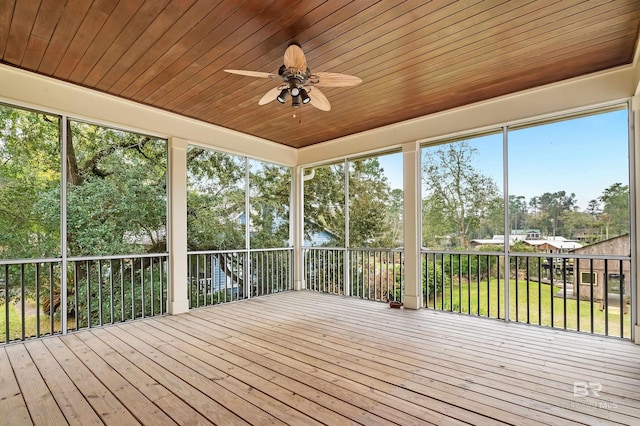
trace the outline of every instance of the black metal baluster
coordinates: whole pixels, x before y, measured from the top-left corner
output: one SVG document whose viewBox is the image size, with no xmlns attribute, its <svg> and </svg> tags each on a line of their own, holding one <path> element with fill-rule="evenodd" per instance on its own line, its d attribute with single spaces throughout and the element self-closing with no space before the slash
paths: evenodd
<svg viewBox="0 0 640 426">
<path fill-rule="evenodd" d="M 450 277 L 449 288 L 450 292 L 449 297 L 449 303 L 450 301 L 449 310 L 453 312 L 453 259 L 453 255 L 449 254 L 449 273 Z"/>
<path fill-rule="evenodd" d="M 131 278 L 130 282 L 131 296 L 131 312 L 132 314 L 131 319 L 135 319 L 136 317 L 135 300 L 135 287 L 134 283 L 135 277 L 135 263 L 134 259 L 131 259 Z"/>
<path fill-rule="evenodd" d="M 141 288 L 141 298 L 142 314 L 142 318 L 145 318 L 147 309 L 146 305 L 145 292 L 145 277 L 144 258 L 140 258 L 140 266 Z"/>
<path fill-rule="evenodd" d="M 458 312 L 462 313 L 462 264 L 461 259 L 462 261 L 462 256 L 460 253 L 458 256 L 458 290 L 459 288 L 458 295 L 458 308 L 459 306 Z"/>
<path fill-rule="evenodd" d="M 481 272 L 481 257 L 478 253 L 477 258 L 477 287 L 477 315 L 480 316 L 480 312 L 481 300 L 480 294 Z"/>
<path fill-rule="evenodd" d="M 73 262 L 75 275 L 74 278 L 74 304 L 75 326 L 75 330 L 79 330 L 81 325 L 80 319 L 79 304 L 79 267 L 77 262 Z"/>
<path fill-rule="evenodd" d="M 49 279 L 49 293 L 50 298 L 49 309 L 50 333 L 52 335 L 54 334 L 54 330 L 55 326 L 54 322 L 53 291 L 54 275 L 55 277 L 54 270 L 54 266 L 51 262 L 50 266 Z"/>
<path fill-rule="evenodd" d="M 97 259 L 98 267 L 98 299 L 99 321 L 99 325 L 102 326 L 103 324 L 103 290 L 102 261 Z"/>
<path fill-rule="evenodd" d="M 554 310 L 554 282 L 553 278 L 554 274 L 554 258 L 550 258 L 549 277 L 550 275 L 550 307 L 551 313 L 550 311 L 551 321 L 551 327 L 553 328 L 555 327 Z"/>
<path fill-rule="evenodd" d="M 35 275 L 36 287 L 35 291 L 36 291 L 35 297 L 36 301 L 36 337 L 40 337 L 41 333 L 41 327 L 40 320 L 41 322 L 40 313 L 41 309 L 40 292 L 41 283 L 40 274 L 40 263 L 36 263 Z"/>
<path fill-rule="evenodd" d="M 165 305 L 165 293 L 167 286 L 165 285 L 163 272 L 165 261 L 165 257 L 159 257 L 158 260 L 159 271 L 160 293 L 160 314 L 166 313 L 167 309 Z"/>
<path fill-rule="evenodd" d="M 468 306 L 468 310 L 467 312 L 470 316 L 472 312 L 471 309 L 471 291 L 470 289 L 472 285 L 471 264 L 471 255 L 467 254 L 467 286 L 468 300 L 467 299 Z"/>
<path fill-rule="evenodd" d="M 514 257 L 515 271 L 514 273 L 515 277 L 515 312 L 516 322 L 519 322 L 519 282 L 518 265 L 519 257 L 515 256 L 517 257 Z"/>
<path fill-rule="evenodd" d="M 562 258 L 562 263 L 563 285 L 563 328 L 566 329 L 567 327 L 567 290 L 566 267 L 566 258 Z"/>
<path fill-rule="evenodd" d="M 527 312 L 526 311 L 527 317 L 527 324 L 530 324 L 530 286 L 529 265 L 529 257 L 525 257 L 525 265 L 526 271 L 525 275 L 526 279 L 526 292 L 527 292 L 526 296 Z"/>
<path fill-rule="evenodd" d="M 150 315 L 153 316 L 156 314 L 155 311 L 155 296 L 154 267 L 154 258 L 150 256 L 149 260 L 150 266 L 149 264 L 150 276 Z"/>
<path fill-rule="evenodd" d="M 542 269 L 541 262 L 542 258 L 538 256 L 538 266 L 538 301 L 538 325 L 542 325 L 542 290 L 541 292 L 542 284 Z"/>
<path fill-rule="evenodd" d="M 625 295 L 625 286 L 624 277 L 623 260 L 619 260 L 619 279 L 620 291 L 619 295 L 620 299 L 620 337 L 624 339 L 624 313 L 626 306 L 624 295 Z"/>
<path fill-rule="evenodd" d="M 604 300 L 605 322 L 605 335 L 608 336 L 609 334 L 608 328 L 609 324 L 609 310 L 608 283 L 609 279 L 608 268 L 608 259 L 605 259 L 604 262 Z"/>
<path fill-rule="evenodd" d="M 5 343 L 10 341 L 10 321 L 9 317 L 10 309 L 9 304 L 10 300 L 9 285 L 10 278 L 9 277 L 9 265 L 5 263 L 4 268 L 4 282 L 5 286 L 4 290 L 5 308 Z M 52 287 L 52 283 L 50 280 L 50 288 Z M 50 297 L 50 301 L 52 300 Z"/>
<path fill-rule="evenodd" d="M 429 254 L 427 253 L 423 253 L 420 255 L 424 256 L 424 268 L 423 275 L 424 273 L 425 293 L 424 295 L 425 299 L 425 308 L 429 308 L 429 275 L 428 270 L 429 272 Z"/>
<path fill-rule="evenodd" d="M 590 287 L 590 331 L 593 335 L 594 331 L 594 278 L 594 274 L 593 265 L 594 259 L 590 259 Z"/>
<path fill-rule="evenodd" d="M 576 309 L 577 331 L 581 331 L 581 326 L 580 307 L 581 303 L 580 286 L 580 259 L 574 259 L 574 273 L 573 278 L 574 286 L 574 295 L 576 299 Z"/>
<path fill-rule="evenodd" d="M 87 291 L 87 327 L 90 328 L 92 327 L 91 308 L 91 281 L 90 277 L 91 273 L 90 265 L 91 267 L 90 261 L 87 260 L 85 263 L 85 267 L 87 272 L 87 281 L 86 279 Z"/>
<path fill-rule="evenodd" d="M 25 340 L 26 328 L 26 317 L 25 312 L 26 308 L 25 299 L 25 265 L 24 263 L 20 265 L 21 300 L 21 340 Z M 53 304 L 53 301 L 50 302 Z"/>
<path fill-rule="evenodd" d="M 501 317 L 501 309 L 502 305 L 500 301 L 501 288 L 500 277 L 500 256 L 496 256 L 497 280 L 497 318 L 500 319 Z"/>
<path fill-rule="evenodd" d="M 444 257 L 444 253 L 441 253 L 441 310 L 444 310 L 444 301 L 446 296 L 445 293 L 445 274 Z"/>
<path fill-rule="evenodd" d="M 490 286 L 491 272 L 491 268 L 490 255 L 486 255 L 487 263 L 487 299 L 486 303 L 487 307 L 487 317 L 490 317 Z"/>
<path fill-rule="evenodd" d="M 111 258 L 109 261 L 109 268 L 110 290 L 110 322 L 112 325 L 115 321 L 114 300 L 114 292 L 113 271 L 113 262 Z"/>
</svg>

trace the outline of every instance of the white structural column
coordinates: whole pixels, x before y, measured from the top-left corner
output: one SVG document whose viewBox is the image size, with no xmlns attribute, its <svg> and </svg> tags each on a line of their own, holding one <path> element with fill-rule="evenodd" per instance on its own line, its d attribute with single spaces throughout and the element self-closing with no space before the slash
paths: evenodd
<svg viewBox="0 0 640 426">
<path fill-rule="evenodd" d="M 294 290 L 301 290 L 306 288 L 306 284 L 304 278 L 304 267 L 303 262 L 304 260 L 302 250 L 304 231 L 303 187 L 303 168 L 297 165 L 294 170 L 292 193 L 293 195 L 293 207 L 294 211 L 293 218 L 293 243 L 294 249 L 293 253 L 294 275 Z"/>
<path fill-rule="evenodd" d="M 635 221 L 632 220 L 631 226 L 635 228 L 631 233 L 631 243 L 635 245 L 632 249 L 631 253 L 634 258 L 631 263 L 635 262 L 636 268 L 632 283 L 635 287 L 635 301 L 631 303 L 635 306 L 634 333 L 634 340 L 636 344 L 640 344 L 640 305 L 640 275 L 639 271 L 640 259 L 639 260 L 640 251 L 637 246 L 638 242 L 638 224 L 640 208 L 640 195 L 638 192 L 640 189 L 640 183 L 638 181 L 640 166 L 640 150 L 637 145 L 640 140 L 640 110 L 640 95 L 637 95 L 632 98 L 632 114 L 631 127 L 632 131 L 630 137 L 633 138 L 633 152 L 634 169 L 632 175 L 635 181 L 631 186 L 634 190 L 634 213 L 632 217 Z"/>
<path fill-rule="evenodd" d="M 405 277 L 404 308 L 417 309 L 422 308 L 421 288 L 422 284 L 421 275 L 421 235 L 420 168 L 420 146 L 418 142 L 403 144 L 403 163 L 404 221 Z"/>
<path fill-rule="evenodd" d="M 173 137 L 169 139 L 169 250 L 170 269 L 169 278 L 169 314 L 177 314 L 187 312 L 189 308 L 187 296 L 188 292 L 187 279 L 188 274 L 187 265 L 187 157 L 188 144 L 186 140 Z"/>
</svg>

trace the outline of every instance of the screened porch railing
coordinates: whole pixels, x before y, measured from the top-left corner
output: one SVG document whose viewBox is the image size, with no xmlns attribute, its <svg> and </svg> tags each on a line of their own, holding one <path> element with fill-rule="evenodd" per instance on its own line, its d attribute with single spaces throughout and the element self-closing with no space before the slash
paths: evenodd
<svg viewBox="0 0 640 426">
<path fill-rule="evenodd" d="M 69 331 L 122 322 L 138 318 L 161 315 L 167 313 L 167 264 L 168 254 L 145 254 L 139 255 L 76 257 L 67 259 L 66 280 L 62 279 L 63 271 L 61 259 L 36 259 L 0 260 L 0 343 L 63 333 L 63 299 L 61 289 L 62 282 L 66 281 L 66 327 Z"/>
<path fill-rule="evenodd" d="M 303 251 L 304 273 L 307 289 L 325 293 L 344 295 L 379 301 L 401 301 L 404 293 L 404 249 L 352 249 L 321 247 L 304 247 Z"/>
<path fill-rule="evenodd" d="M 275 248 L 271 249 L 231 250 L 188 252 L 188 279 L 189 287 L 188 291 L 189 307 L 193 308 L 207 306 L 285 291 L 293 290 L 293 248 Z"/>
<path fill-rule="evenodd" d="M 630 338 L 632 323 L 630 257 L 527 253 L 509 253 L 509 320 L 517 322 L 624 338 Z M 424 306 L 431 309 L 504 319 L 506 303 L 505 294 L 507 289 L 505 282 L 504 254 L 495 252 L 456 252 L 431 250 L 422 252 L 422 261 Z"/>
</svg>

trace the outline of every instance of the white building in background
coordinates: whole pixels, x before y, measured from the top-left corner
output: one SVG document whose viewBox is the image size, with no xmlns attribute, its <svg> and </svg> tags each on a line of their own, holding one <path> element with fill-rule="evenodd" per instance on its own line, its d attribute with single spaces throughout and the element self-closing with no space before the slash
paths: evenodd
<svg viewBox="0 0 640 426">
<path fill-rule="evenodd" d="M 512 246 L 517 242 L 522 242 L 530 245 L 536 248 L 538 252 L 561 253 L 583 247 L 581 243 L 573 240 L 569 240 L 561 236 L 539 237 L 539 232 L 537 237 L 531 238 L 532 234 L 528 233 L 516 233 L 509 235 L 508 241 L 510 246 Z M 503 245 L 505 240 L 504 235 L 493 235 L 491 239 L 477 239 L 471 240 L 471 246 L 476 247 L 487 245 Z"/>
</svg>

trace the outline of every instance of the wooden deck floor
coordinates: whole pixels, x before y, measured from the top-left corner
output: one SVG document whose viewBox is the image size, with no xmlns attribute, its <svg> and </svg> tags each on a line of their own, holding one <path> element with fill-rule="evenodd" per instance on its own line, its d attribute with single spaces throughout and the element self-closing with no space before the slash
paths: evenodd
<svg viewBox="0 0 640 426">
<path fill-rule="evenodd" d="M 640 424 L 640 347 L 629 342 L 445 313 L 389 309 L 385 304 L 307 292 L 291 292 L 193 311 L 185 315 L 161 317 L 0 347 L 0 424 L 111 424 L 115 425 L 144 424 L 287 424 L 302 425 L 325 424 L 515 424 L 519 425 Z"/>
</svg>

